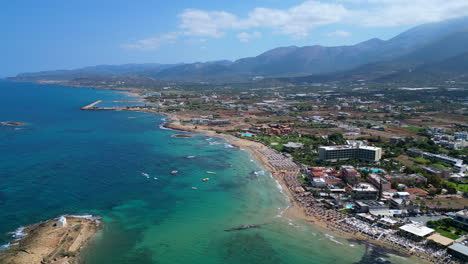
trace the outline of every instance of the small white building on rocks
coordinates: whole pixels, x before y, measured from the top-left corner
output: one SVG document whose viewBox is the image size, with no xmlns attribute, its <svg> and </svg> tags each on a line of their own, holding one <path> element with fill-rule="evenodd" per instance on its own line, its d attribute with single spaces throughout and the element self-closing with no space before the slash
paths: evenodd
<svg viewBox="0 0 468 264">
<path fill-rule="evenodd" d="M 65 227 L 67 225 L 67 221 L 65 216 L 61 216 L 57 222 L 56 225 L 58 227 Z"/>
</svg>

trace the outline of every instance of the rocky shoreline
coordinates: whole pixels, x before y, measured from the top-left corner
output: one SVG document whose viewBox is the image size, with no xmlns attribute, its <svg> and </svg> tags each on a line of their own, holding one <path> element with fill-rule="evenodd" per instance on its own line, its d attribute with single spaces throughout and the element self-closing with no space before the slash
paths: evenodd
<svg viewBox="0 0 468 264">
<path fill-rule="evenodd" d="M 6 249 L 0 252 L 0 263 L 17 264 L 70 264 L 79 262 L 79 255 L 81 250 L 94 236 L 102 227 L 102 223 L 99 218 L 88 215 L 82 216 L 76 216 L 66 215 L 57 218 L 25 227 L 20 229 L 12 238 L 16 238 L 8 244 Z"/>
</svg>

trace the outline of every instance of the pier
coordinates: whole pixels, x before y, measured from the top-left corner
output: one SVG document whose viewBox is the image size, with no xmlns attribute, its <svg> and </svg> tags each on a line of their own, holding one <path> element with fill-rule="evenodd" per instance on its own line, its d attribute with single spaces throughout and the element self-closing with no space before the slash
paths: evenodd
<svg viewBox="0 0 468 264">
<path fill-rule="evenodd" d="M 139 111 L 146 110 L 140 106 L 135 106 L 115 107 L 98 107 L 97 105 L 102 102 L 104 102 L 101 100 L 99 100 L 84 106 L 80 108 L 81 110 L 96 111 L 101 111 L 105 110 L 112 111 Z"/>
<path fill-rule="evenodd" d="M 98 107 L 95 106 L 103 101 L 101 100 L 97 100 L 99 101 L 96 101 L 92 103 L 85 106 L 81 107 L 81 110 L 94 110 L 98 108 Z"/>
</svg>

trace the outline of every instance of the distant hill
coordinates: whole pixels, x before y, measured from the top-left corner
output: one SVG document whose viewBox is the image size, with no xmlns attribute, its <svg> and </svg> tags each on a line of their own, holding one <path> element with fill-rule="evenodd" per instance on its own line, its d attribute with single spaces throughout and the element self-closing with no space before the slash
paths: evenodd
<svg viewBox="0 0 468 264">
<path fill-rule="evenodd" d="M 265 52 L 257 56 L 239 59 L 233 62 L 226 61 L 201 62 L 185 64 L 131 64 L 114 66 L 110 65 L 104 65 L 72 70 L 49 71 L 45 72 L 20 74 L 12 79 L 27 80 L 71 80 L 81 78 L 96 79 L 101 78 L 129 76 L 171 81 L 198 82 L 244 82 L 258 76 L 293 82 L 305 82 L 361 79 L 374 81 L 385 80 L 407 76 L 412 73 L 423 71 L 423 66 L 454 57 L 468 51 L 468 17 L 421 25 L 404 32 L 389 40 L 372 39 L 354 45 L 331 47 L 326 47 L 317 45 L 301 47 L 293 46 L 276 48 Z M 453 58 L 452 63 L 462 63 Z"/>
<path fill-rule="evenodd" d="M 468 27 L 431 41 L 409 53 L 402 55 L 391 60 L 385 60 L 363 65 L 350 70 L 337 72 L 330 74 L 319 74 L 294 78 L 281 78 L 282 81 L 297 83 L 336 81 L 347 81 L 360 80 L 380 82 L 413 81 L 427 81 L 458 78 L 468 74 L 468 55 Z"/>
<path fill-rule="evenodd" d="M 413 82 L 428 81 L 448 80 L 457 81 L 468 81 L 468 52 L 466 52 L 461 54 L 445 59 L 422 64 L 410 70 L 402 70 L 376 79 L 376 81 L 382 82 L 415 81 Z"/>
<path fill-rule="evenodd" d="M 23 80 L 29 80 L 33 81 L 38 80 L 70 80 L 80 78 L 98 78 L 122 76 L 137 76 L 143 72 L 150 72 L 159 71 L 180 65 L 181 64 L 167 64 L 149 63 L 147 64 L 135 64 L 113 65 L 104 65 L 92 66 L 78 69 L 68 70 L 40 71 L 42 72 L 24 73 L 18 74 L 14 79 Z"/>
</svg>

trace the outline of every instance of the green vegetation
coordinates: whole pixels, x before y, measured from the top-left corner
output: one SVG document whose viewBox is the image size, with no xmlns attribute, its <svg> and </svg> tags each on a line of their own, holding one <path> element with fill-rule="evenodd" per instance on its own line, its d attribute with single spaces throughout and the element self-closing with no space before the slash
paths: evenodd
<svg viewBox="0 0 468 264">
<path fill-rule="evenodd" d="M 464 160 L 464 163 L 468 163 L 468 148 L 464 148 L 460 150 L 453 150 L 449 151 L 448 155 L 455 157 L 459 157 Z"/>
<path fill-rule="evenodd" d="M 414 159 L 415 163 L 422 164 L 426 165 L 427 164 L 431 163 L 431 161 L 427 159 L 420 157 L 418 157 Z"/>
<path fill-rule="evenodd" d="M 258 141 L 266 145 L 270 146 L 274 149 L 279 151 L 283 151 L 283 144 L 287 144 L 288 142 L 303 143 L 304 147 L 300 149 L 294 151 L 290 153 L 294 159 L 301 163 L 309 165 L 313 165 L 317 164 L 318 155 L 317 152 L 317 148 L 322 145 L 335 145 L 344 144 L 346 140 L 344 138 L 342 134 L 338 133 L 334 133 L 329 136 L 328 139 L 323 139 L 322 137 L 318 137 L 311 135 L 303 135 L 296 132 L 286 134 L 277 136 L 271 136 L 263 134 L 259 134 L 254 138 L 246 138 L 246 139 Z M 271 143 L 276 143 L 277 145 L 273 144 Z"/>
<path fill-rule="evenodd" d="M 442 170 L 447 170 L 449 169 L 448 166 L 444 166 L 445 165 L 441 163 L 439 162 L 440 163 L 435 163 L 431 165 L 432 167 Z M 447 165 L 449 164 L 445 164 L 446 165 Z"/>
<path fill-rule="evenodd" d="M 437 233 L 441 234 L 441 235 L 451 239 L 457 239 L 463 235 L 468 234 L 468 232 L 454 225 L 453 220 L 450 218 L 446 218 L 435 221 L 429 221 L 427 222 L 427 226 L 436 230 Z"/>
<path fill-rule="evenodd" d="M 408 126 L 410 127 L 406 127 L 406 129 L 410 130 L 410 131 L 418 133 L 426 130 L 425 129 L 425 128 L 420 127 Z"/>
<path fill-rule="evenodd" d="M 454 182 L 455 188 L 459 191 L 460 191 L 464 193 L 468 193 L 468 183 L 464 183 L 456 184 Z"/>
<path fill-rule="evenodd" d="M 448 182 L 444 182 L 443 184 L 444 188 L 446 188 L 447 189 L 449 193 L 456 193 L 456 191 L 460 191 L 464 193 L 468 193 L 468 183 L 458 183 Z"/>
</svg>

